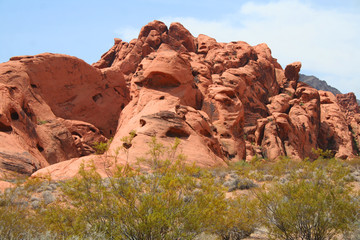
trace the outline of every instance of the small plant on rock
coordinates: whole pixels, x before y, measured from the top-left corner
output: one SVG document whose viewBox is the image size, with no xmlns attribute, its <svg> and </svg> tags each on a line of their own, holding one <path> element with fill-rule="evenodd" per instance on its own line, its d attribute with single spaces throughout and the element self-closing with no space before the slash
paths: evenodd
<svg viewBox="0 0 360 240">
<path fill-rule="evenodd" d="M 107 142 L 94 142 L 93 147 L 95 150 L 96 154 L 100 154 L 99 155 L 103 154 L 108 150 L 111 143 L 113 139 L 114 138 L 110 138 Z"/>
</svg>

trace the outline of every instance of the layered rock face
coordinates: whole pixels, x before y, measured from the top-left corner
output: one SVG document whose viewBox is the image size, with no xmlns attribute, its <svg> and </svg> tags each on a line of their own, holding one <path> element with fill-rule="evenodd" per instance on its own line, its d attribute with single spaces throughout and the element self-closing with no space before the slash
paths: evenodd
<svg viewBox="0 0 360 240">
<path fill-rule="evenodd" d="M 334 151 L 337 157 L 350 158 L 358 154 L 359 122 L 360 118 L 353 102 L 338 98 L 328 92 L 318 91 L 304 83 L 298 82 L 301 63 L 297 62 L 288 65 L 284 70 L 271 55 L 271 51 L 266 44 L 251 46 L 244 42 L 219 43 L 211 37 L 200 35 L 196 38 L 179 23 L 172 23 L 169 28 L 162 22 L 154 21 L 142 28 L 138 37 L 128 43 L 116 38 L 113 47 L 91 66 L 78 59 L 63 55 L 43 54 L 31 57 L 18 57 L 0 65 L 2 90 L 1 131 L 0 136 L 7 140 L 1 142 L 0 154 L 9 154 L 11 158 L 1 156 L 0 168 L 19 172 L 20 167 L 28 167 L 27 174 L 41 168 L 35 175 L 50 173 L 55 178 L 72 177 L 82 162 L 93 161 L 99 166 L 111 156 L 116 155 L 118 163 L 135 163 L 137 158 L 146 156 L 149 150 L 147 144 L 154 136 L 165 145 L 173 143 L 176 137 L 181 139 L 180 150 L 187 157 L 186 161 L 202 166 L 226 165 L 230 161 L 249 160 L 256 156 L 271 160 L 284 156 L 301 159 L 314 156 L 312 150 L 320 147 Z M 109 149 L 103 156 L 93 155 L 93 142 L 105 141 L 110 137 L 114 137 Z M 136 135 L 125 152 L 123 139 L 135 130 Z M 17 167 L 11 168 L 5 162 L 24 162 Z M 47 121 L 40 125 L 38 120 Z M 54 164 L 68 159 L 72 160 Z"/>
</svg>

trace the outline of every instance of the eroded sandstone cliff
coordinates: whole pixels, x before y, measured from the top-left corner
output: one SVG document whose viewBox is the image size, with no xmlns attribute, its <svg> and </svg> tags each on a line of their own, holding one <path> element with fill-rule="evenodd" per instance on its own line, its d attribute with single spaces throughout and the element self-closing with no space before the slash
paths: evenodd
<svg viewBox="0 0 360 240">
<path fill-rule="evenodd" d="M 5 172 L 13 171 L 25 174 L 51 174 L 53 178 L 65 178 L 75 175 L 81 162 L 92 161 L 104 172 L 106 167 L 104 163 L 108 157 L 117 153 L 118 163 L 135 162 L 137 158 L 146 156 L 148 149 L 147 144 L 154 135 L 163 144 L 171 144 L 176 136 L 181 139 L 180 148 L 189 161 L 201 166 L 225 165 L 229 161 L 249 160 L 256 156 L 272 160 L 284 155 L 298 159 L 315 157 L 312 150 L 317 148 L 330 149 L 340 158 L 350 158 L 358 154 L 360 112 L 355 98 L 351 94 L 334 96 L 331 92 L 319 91 L 298 81 L 301 62 L 290 63 L 284 70 L 277 61 L 266 44 L 251 46 L 244 42 L 219 43 L 213 38 L 203 35 L 195 37 L 179 23 L 172 23 L 169 28 L 163 22 L 153 21 L 142 28 L 138 37 L 128 43 L 116 38 L 113 47 L 91 66 L 78 58 L 57 54 L 42 54 L 34 56 L 13 57 L 9 62 L 0 64 L 1 107 L 0 112 L 0 168 Z M 93 142 L 105 141 L 110 137 L 114 137 L 109 149 L 104 155 L 94 155 Z M 122 138 L 135 130 L 136 135 L 127 151 L 117 151 L 123 144 Z"/>
</svg>

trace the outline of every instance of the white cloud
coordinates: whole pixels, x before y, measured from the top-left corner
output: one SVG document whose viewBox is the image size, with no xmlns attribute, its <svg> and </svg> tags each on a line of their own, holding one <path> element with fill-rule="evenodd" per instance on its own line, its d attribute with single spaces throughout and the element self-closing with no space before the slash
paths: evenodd
<svg viewBox="0 0 360 240">
<path fill-rule="evenodd" d="M 360 14 L 339 12 L 335 9 L 320 9 L 308 3 L 297 1 L 282 0 L 277 2 L 261 3 L 246 3 L 237 11 L 219 19 L 208 21 L 195 18 L 177 18 L 167 17 L 160 19 L 168 24 L 175 21 L 181 22 L 195 37 L 201 33 L 214 37 L 219 41 L 227 42 L 235 40 L 241 40 L 253 45 L 263 42 L 267 43 L 272 50 L 273 56 L 279 60 L 283 67 L 292 62 L 300 60 L 303 64 L 303 72 L 311 73 L 325 80 L 330 84 L 344 92 L 354 91 L 360 97 L 359 71 L 360 59 Z"/>
<path fill-rule="evenodd" d="M 120 29 L 115 31 L 115 34 L 120 36 L 121 37 L 123 41 L 127 41 L 128 42 L 135 38 L 137 38 L 140 31 L 140 29 L 133 27 L 126 27 L 122 29 Z"/>
</svg>

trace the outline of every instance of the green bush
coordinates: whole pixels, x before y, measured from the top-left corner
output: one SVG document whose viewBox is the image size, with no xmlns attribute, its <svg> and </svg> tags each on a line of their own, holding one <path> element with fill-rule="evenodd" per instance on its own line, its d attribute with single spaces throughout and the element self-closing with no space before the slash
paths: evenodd
<svg viewBox="0 0 360 240">
<path fill-rule="evenodd" d="M 114 138 L 110 138 L 107 142 L 94 142 L 93 147 L 95 151 L 96 154 L 103 154 L 108 150 L 113 139 Z"/>
<path fill-rule="evenodd" d="M 193 165 L 184 165 L 184 155 L 178 153 L 180 142 L 177 138 L 171 146 L 164 146 L 154 137 L 149 143 L 149 155 L 139 159 L 139 166 L 122 165 L 104 179 L 96 172 L 94 165 L 80 167 L 79 176 L 67 181 L 56 183 L 50 179 L 20 179 L 17 187 L 0 194 L 0 239 L 200 239 L 204 236 L 225 240 L 234 240 L 246 238 L 259 227 L 267 227 L 270 239 L 309 240 L 335 239 L 339 237 L 350 240 L 357 239 L 360 229 L 359 224 L 360 198 L 351 187 L 349 175 L 359 168 L 358 161 L 346 162 L 322 156 L 316 161 L 295 161 L 285 157 L 275 162 L 258 159 L 252 162 L 239 162 L 227 168 L 217 169 L 201 169 Z M 136 133 L 132 131 L 127 138 L 123 138 L 124 146 L 118 149 L 125 151 L 127 158 Z M 259 180 L 267 182 L 259 184 Z M 114 157 L 116 162 L 117 152 Z"/>
<path fill-rule="evenodd" d="M 211 227 L 211 232 L 219 236 L 224 240 L 235 240 L 242 239 L 249 236 L 254 232 L 255 228 L 259 226 L 258 214 L 257 207 L 257 200 L 245 195 L 241 195 L 223 202 L 224 208 L 221 213 L 212 220 L 214 221 Z"/>
<path fill-rule="evenodd" d="M 359 210 L 359 204 L 355 201 L 351 190 L 346 184 L 344 179 L 347 174 L 348 170 L 338 162 L 334 160 L 327 162 L 322 159 L 313 163 L 307 163 L 301 171 L 291 171 L 290 176 L 285 183 L 275 183 L 266 190 L 261 190 L 255 193 L 259 203 L 260 214 L 264 225 L 269 231 L 269 238 L 275 239 L 298 240 L 296 239 L 315 240 L 336 239 L 335 237 L 340 234 L 345 234 L 351 231 Z"/>
<path fill-rule="evenodd" d="M 28 206 L 28 202 L 26 200 L 27 195 L 26 191 L 22 188 L 14 188 L 12 189 L 7 189 L 4 194 L 0 194 L 0 233 L 1 239 L 33 239 L 37 236 L 42 232 L 46 232 L 46 230 L 42 224 L 37 219 L 38 215 L 33 213 Z"/>
<path fill-rule="evenodd" d="M 216 184 L 211 174 L 207 171 L 194 166 L 187 166 L 182 163 L 183 156 L 175 154 L 180 141 L 176 140 L 173 145 L 167 148 L 153 138 L 150 144 L 149 159 L 142 159 L 143 163 L 147 163 L 151 169 L 146 175 L 138 169 L 132 169 L 129 165 L 119 168 L 116 173 L 105 181 L 97 174 L 94 168 L 86 171 L 84 165 L 80 171 L 80 177 L 72 179 L 64 184 L 63 189 L 68 204 L 64 207 L 56 206 L 47 212 L 47 221 L 51 230 L 62 236 L 77 235 L 85 237 L 95 233 L 101 233 L 107 239 L 191 239 L 203 232 L 213 232 L 215 227 L 225 232 L 227 227 L 241 231 L 243 226 L 236 220 L 230 221 L 231 217 L 226 217 L 227 214 L 233 214 L 233 210 L 229 210 L 229 205 L 225 198 L 224 192 L 221 186 Z M 219 217 L 227 218 L 227 226 L 218 221 Z M 243 231 L 250 232 L 251 228 Z"/>
</svg>

